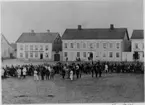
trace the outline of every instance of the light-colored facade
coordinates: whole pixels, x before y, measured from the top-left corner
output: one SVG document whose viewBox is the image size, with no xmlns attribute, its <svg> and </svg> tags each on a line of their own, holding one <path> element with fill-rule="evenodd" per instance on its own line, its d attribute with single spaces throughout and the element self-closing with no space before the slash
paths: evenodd
<svg viewBox="0 0 145 105">
<path fill-rule="evenodd" d="M 132 46 L 132 52 L 134 55 L 134 52 L 138 52 L 139 58 L 138 60 L 140 61 L 144 61 L 144 43 L 143 39 L 133 39 L 131 40 L 132 44 L 131 42 Z"/>
<path fill-rule="evenodd" d="M 6 38 L 2 35 L 1 36 L 1 57 L 4 58 L 11 58 L 12 54 L 14 50 L 10 45 Z"/>
<path fill-rule="evenodd" d="M 87 61 L 88 59 L 89 53 L 92 52 L 93 54 L 93 60 L 110 61 L 121 61 L 122 59 L 123 42 L 122 40 L 63 40 L 63 60 L 66 60 L 66 57 L 68 57 L 68 61 L 75 61 L 76 59 L 76 57 L 80 57 L 81 60 L 83 60 Z"/>
<path fill-rule="evenodd" d="M 17 43 L 17 58 L 24 59 L 44 59 L 48 60 L 52 59 L 52 43 Z"/>
</svg>

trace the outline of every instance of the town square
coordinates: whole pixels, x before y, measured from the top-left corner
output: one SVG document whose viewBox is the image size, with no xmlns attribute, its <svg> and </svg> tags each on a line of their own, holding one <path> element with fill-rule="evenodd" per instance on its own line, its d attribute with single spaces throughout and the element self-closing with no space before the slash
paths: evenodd
<svg viewBox="0 0 145 105">
<path fill-rule="evenodd" d="M 53 2 L 47 1 L 38 2 L 40 1 L 31 2 L 33 1 L 21 2 L 20 1 L 14 2 L 2 2 L 2 21 L 1 44 L 1 80 L 2 104 L 38 104 L 61 103 L 136 103 L 144 102 L 144 46 L 143 13 L 143 9 L 142 0 L 138 1 L 137 0 L 117 1 L 112 0 L 106 1 L 101 1 L 97 0 L 95 1 L 57 1 Z"/>
</svg>

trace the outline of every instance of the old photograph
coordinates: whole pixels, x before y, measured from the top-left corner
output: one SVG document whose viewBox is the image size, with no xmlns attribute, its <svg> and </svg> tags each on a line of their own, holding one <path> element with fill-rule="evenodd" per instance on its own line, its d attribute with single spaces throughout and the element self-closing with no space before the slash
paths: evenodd
<svg viewBox="0 0 145 105">
<path fill-rule="evenodd" d="M 1 76 L 1 90 L 2 104 L 34 104 L 69 103 L 140 103 L 144 102 L 144 40 L 143 17 L 143 0 L 113 0 L 69 1 L 60 1 L 2 1 L 1 4 Z"/>
</svg>

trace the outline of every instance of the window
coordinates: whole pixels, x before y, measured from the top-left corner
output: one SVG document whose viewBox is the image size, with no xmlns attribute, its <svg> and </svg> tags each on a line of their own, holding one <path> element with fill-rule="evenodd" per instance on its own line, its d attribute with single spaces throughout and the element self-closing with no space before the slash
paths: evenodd
<svg viewBox="0 0 145 105">
<path fill-rule="evenodd" d="M 38 46 L 36 44 L 35 46 L 35 50 L 38 50 Z"/>
<path fill-rule="evenodd" d="M 116 55 L 117 59 L 119 56 L 119 52 L 117 52 Z"/>
<path fill-rule="evenodd" d="M 30 53 L 30 57 L 33 57 L 33 53 L 31 51 Z"/>
<path fill-rule="evenodd" d="M 35 57 L 38 57 L 38 52 L 35 52 Z"/>
<path fill-rule="evenodd" d="M 96 57 L 99 57 L 99 52 L 96 52 Z"/>
<path fill-rule="evenodd" d="M 86 43 L 83 43 L 83 48 L 86 48 Z"/>
<path fill-rule="evenodd" d="M 93 43 L 90 43 L 89 46 L 89 48 L 93 48 Z"/>
<path fill-rule="evenodd" d="M 43 45 L 40 45 L 40 50 L 43 50 Z"/>
<path fill-rule="evenodd" d="M 106 48 L 106 45 L 108 44 L 104 43 L 103 44 L 103 48 Z"/>
<path fill-rule="evenodd" d="M 103 56 L 104 57 L 106 57 L 106 53 L 104 51 Z"/>
<path fill-rule="evenodd" d="M 73 47 L 74 49 L 74 44 L 73 43 L 70 44 L 72 49 Z"/>
<path fill-rule="evenodd" d="M 28 51 L 28 45 L 25 45 L 25 50 Z"/>
<path fill-rule="evenodd" d="M 113 44 L 111 42 L 110 44 L 110 48 L 112 48 Z"/>
<path fill-rule="evenodd" d="M 78 42 L 77 44 L 77 48 L 80 48 L 80 44 Z"/>
<path fill-rule="evenodd" d="M 99 48 L 99 43 L 96 43 L 96 48 Z"/>
<path fill-rule="evenodd" d="M 64 51 L 64 57 L 67 57 L 68 56 L 66 51 L 65 53 Z"/>
<path fill-rule="evenodd" d="M 46 58 L 50 57 L 49 56 L 48 52 L 47 54 L 46 52 Z"/>
<path fill-rule="evenodd" d="M 22 58 L 23 57 L 23 53 L 20 53 L 20 57 Z"/>
<path fill-rule="evenodd" d="M 83 52 L 83 57 L 86 57 L 86 52 Z"/>
<path fill-rule="evenodd" d="M 48 49 L 48 45 L 46 45 L 45 48 L 46 52 Z"/>
<path fill-rule="evenodd" d="M 33 50 L 33 45 L 30 45 L 30 50 Z"/>
<path fill-rule="evenodd" d="M 20 45 L 20 50 L 23 50 L 23 45 Z"/>
<path fill-rule="evenodd" d="M 139 44 L 135 43 L 135 48 L 138 49 L 138 45 Z"/>
<path fill-rule="evenodd" d="M 67 48 L 67 43 L 64 43 L 64 48 Z"/>
<path fill-rule="evenodd" d="M 119 49 L 120 43 L 115 44 L 117 45 L 117 49 Z"/>
<path fill-rule="evenodd" d="M 80 57 L 80 52 L 77 52 L 77 57 Z"/>
<path fill-rule="evenodd" d="M 109 57 L 113 57 L 113 53 L 111 52 L 109 52 Z"/>
</svg>

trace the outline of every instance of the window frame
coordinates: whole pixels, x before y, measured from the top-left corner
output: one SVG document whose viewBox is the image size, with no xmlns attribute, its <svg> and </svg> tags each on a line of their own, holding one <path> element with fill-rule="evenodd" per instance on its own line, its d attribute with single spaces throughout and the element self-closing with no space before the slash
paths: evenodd
<svg viewBox="0 0 145 105">
<path fill-rule="evenodd" d="M 23 45 L 20 45 L 20 50 L 23 51 Z"/>
<path fill-rule="evenodd" d="M 33 51 L 33 45 L 30 45 L 30 51 Z"/>
<path fill-rule="evenodd" d="M 23 53 L 20 53 L 20 58 L 23 58 Z"/>
<path fill-rule="evenodd" d="M 68 52 L 64 52 L 64 57 L 68 57 Z"/>
<path fill-rule="evenodd" d="M 120 57 L 120 53 L 118 52 L 116 52 L 116 58 L 119 58 Z M 118 57 L 117 55 L 118 53 Z"/>
<path fill-rule="evenodd" d="M 116 43 L 116 48 L 119 49 L 120 47 L 120 43 Z"/>
<path fill-rule="evenodd" d="M 109 58 L 113 58 L 113 52 L 109 52 L 109 57 Z M 111 57 L 110 55 L 111 53 L 112 55 Z"/>
<path fill-rule="evenodd" d="M 45 51 L 48 51 L 49 50 L 49 46 L 47 45 L 45 45 Z"/>
<path fill-rule="evenodd" d="M 87 53 L 85 52 L 83 52 L 83 57 L 86 58 L 87 57 Z M 84 55 L 85 55 L 85 56 L 84 57 Z"/>
<path fill-rule="evenodd" d="M 77 57 L 81 57 L 80 56 L 80 52 L 77 52 Z M 78 55 L 79 53 L 79 56 Z"/>
</svg>

